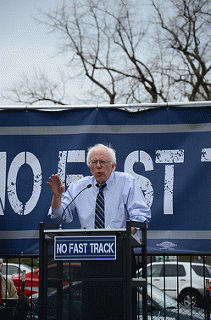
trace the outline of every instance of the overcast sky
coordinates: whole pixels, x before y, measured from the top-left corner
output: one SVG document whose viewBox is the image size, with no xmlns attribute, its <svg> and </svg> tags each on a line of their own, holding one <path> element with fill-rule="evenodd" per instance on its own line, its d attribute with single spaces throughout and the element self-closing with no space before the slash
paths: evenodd
<svg viewBox="0 0 211 320">
<path fill-rule="evenodd" d="M 50 34 L 47 26 L 36 21 L 34 17 L 42 18 L 39 14 L 39 9 L 48 12 L 51 8 L 55 8 L 57 3 L 61 4 L 62 0 L 0 0 L 0 28 L 1 32 L 0 41 L 0 105 L 7 105 L 12 103 L 1 98 L 1 94 L 4 94 L 5 90 L 13 84 L 21 81 L 23 74 L 29 77 L 34 75 L 35 71 L 44 71 L 49 79 L 57 82 L 61 80 L 60 75 L 60 71 L 64 70 L 65 60 L 65 56 L 57 55 L 57 50 L 55 34 Z M 82 84 L 80 80 L 75 79 L 68 82 L 68 95 L 71 97 L 70 104 L 77 104 L 77 96 L 80 94 L 82 85 L 87 86 L 86 80 Z M 143 1 L 137 0 L 137 8 L 140 4 L 143 10 Z M 142 20 L 144 17 L 142 10 Z"/>
<path fill-rule="evenodd" d="M 38 17 L 38 9 L 41 9 L 45 11 L 53 7 L 54 8 L 58 2 L 61 3 L 61 0 L 0 0 L 0 28 L 1 32 L 0 43 L 0 92 L 4 94 L 4 89 L 8 88 L 13 83 L 19 81 L 24 74 L 30 76 L 30 74 L 34 74 L 35 69 L 44 71 L 50 76 L 52 80 L 60 80 L 59 72 L 64 66 L 65 62 L 61 56 L 59 58 L 56 54 L 56 42 L 55 35 L 48 32 L 49 31 L 46 26 L 35 21 L 33 17 Z M 0 96 L 0 104 L 11 104 L 11 102 L 5 101 Z M 74 104 L 74 100 L 70 103 Z"/>
</svg>

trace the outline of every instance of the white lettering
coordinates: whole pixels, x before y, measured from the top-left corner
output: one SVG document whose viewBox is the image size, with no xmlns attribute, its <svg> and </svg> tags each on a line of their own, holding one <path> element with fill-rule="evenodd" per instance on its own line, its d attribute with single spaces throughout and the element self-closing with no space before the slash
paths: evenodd
<svg viewBox="0 0 211 320">
<path fill-rule="evenodd" d="M 79 251 L 78 250 L 78 246 L 76 242 L 74 245 L 73 253 L 78 253 Z"/>
<path fill-rule="evenodd" d="M 64 242 L 63 244 L 57 244 L 57 254 L 65 254 L 67 251 L 67 246 Z"/>
<path fill-rule="evenodd" d="M 77 254 L 86 253 L 87 245 L 87 243 L 69 243 L 69 253 Z"/>
<path fill-rule="evenodd" d="M 57 174 L 58 174 L 63 185 L 64 183 L 65 185 L 65 181 L 66 167 L 67 151 L 59 151 L 59 155 L 58 170 Z"/>
<path fill-rule="evenodd" d="M 102 253 L 102 254 L 106 253 L 110 254 L 108 253 L 114 253 L 114 247 L 113 249 L 114 243 L 90 243 L 91 251 L 92 254 L 98 254 Z"/>
<path fill-rule="evenodd" d="M 201 152 L 201 162 L 211 162 L 211 148 L 203 148 Z"/>
<path fill-rule="evenodd" d="M 42 177 L 41 168 L 40 164 L 38 160 L 32 153 L 28 152 L 21 152 L 14 158 L 11 164 L 8 175 L 7 189 L 8 193 L 8 197 L 10 204 L 14 211 L 20 215 L 27 215 L 33 210 L 37 203 L 41 192 Z M 16 183 L 18 172 L 20 167 L 25 164 L 30 166 L 32 170 L 34 179 L 33 184 L 33 188 L 31 196 L 29 200 L 24 205 L 19 199 L 17 193 L 16 187 Z"/>
<path fill-rule="evenodd" d="M 104 253 L 104 248 L 102 243 L 101 243 L 99 245 L 98 243 L 98 248 L 97 251 L 98 249 L 98 253 Z"/>
<path fill-rule="evenodd" d="M 129 173 L 136 178 L 144 194 L 147 203 L 149 207 L 151 207 L 153 200 L 153 188 L 151 183 L 150 180 L 143 176 L 138 174 L 133 171 L 134 164 L 138 162 L 142 163 L 144 165 L 145 171 L 149 171 L 154 170 L 153 163 L 153 162 L 150 156 L 145 152 L 141 150 L 141 151 L 136 150 L 136 151 L 131 152 L 126 158 L 124 167 L 124 171 L 128 173 Z"/>
<path fill-rule="evenodd" d="M 78 252 L 81 253 L 83 253 L 83 243 L 80 243 L 78 247 L 79 247 L 79 248 Z"/>
<path fill-rule="evenodd" d="M 87 246 L 88 244 L 87 243 L 83 243 L 84 248 L 84 252 L 86 255 L 87 251 Z"/>
<path fill-rule="evenodd" d="M 0 215 L 4 215 L 5 203 L 5 198 L 6 180 L 6 152 L 0 152 L 0 175 L 1 179 L 0 188 Z"/>
<path fill-rule="evenodd" d="M 157 150 L 156 153 L 156 158 L 155 162 L 158 163 L 166 164 L 165 166 L 164 187 L 164 214 L 173 214 L 173 200 L 174 180 L 174 165 L 169 165 L 172 163 L 183 163 L 184 161 L 184 150 Z"/>
<path fill-rule="evenodd" d="M 114 243 L 109 243 L 104 245 L 106 246 L 107 244 L 108 247 L 108 253 L 114 253 L 114 248 L 113 250 Z"/>
<path fill-rule="evenodd" d="M 73 243 L 69 243 L 69 253 L 71 253 L 73 249 Z"/>
<path fill-rule="evenodd" d="M 85 150 L 71 150 L 67 151 L 59 151 L 58 173 L 62 183 L 65 184 L 66 181 L 66 183 L 67 188 L 71 183 L 71 182 L 76 181 L 84 177 L 84 175 L 82 174 L 76 174 L 66 175 L 66 165 L 69 161 L 70 163 L 74 162 L 77 163 L 75 162 L 85 163 Z"/>
<path fill-rule="evenodd" d="M 42 171 L 39 161 L 36 156 L 29 152 L 22 152 L 16 155 L 11 164 L 8 170 L 8 178 L 7 175 L 7 152 L 0 152 L 0 216 L 3 216 L 5 211 L 6 195 L 6 191 L 8 194 L 8 200 L 14 212 L 20 215 L 28 215 L 35 207 L 39 199 L 41 193 L 42 177 Z M 184 163 L 184 149 L 177 149 L 175 150 L 157 150 L 155 153 L 155 164 L 164 164 L 164 182 L 163 187 L 164 193 L 163 202 L 164 214 L 173 214 L 174 210 L 173 206 L 174 198 L 174 189 L 175 165 L 178 164 Z M 143 150 L 135 150 L 126 157 L 124 165 L 124 171 L 129 173 L 136 178 L 144 194 L 148 205 L 151 207 L 153 202 L 154 192 L 151 181 L 147 178 L 138 173 L 136 167 L 143 165 L 145 171 L 154 171 L 154 166 L 151 156 Z M 65 150 L 59 152 L 58 173 L 62 182 L 68 186 L 71 182 L 79 179 L 83 177 L 83 174 L 74 174 L 70 175 L 66 174 L 66 169 L 67 163 L 85 163 L 85 150 Z M 22 201 L 18 194 L 17 181 L 20 168 L 26 164 L 32 169 L 33 181 L 32 192 L 27 201 L 23 202 Z M 203 148 L 201 151 L 201 162 L 211 162 L 211 148 Z M 106 246 L 99 248 L 93 246 L 93 250 L 104 250 L 105 253 L 111 249 Z M 77 250 L 80 252 L 87 250 L 85 244 L 78 246 Z M 70 246 L 70 251 L 74 250 Z M 24 185 L 22 189 L 24 190 Z"/>
<path fill-rule="evenodd" d="M 105 253 L 109 253 L 109 245 L 108 243 L 105 243 L 104 248 Z M 108 246 L 108 249 L 105 248 L 107 248 Z"/>
</svg>

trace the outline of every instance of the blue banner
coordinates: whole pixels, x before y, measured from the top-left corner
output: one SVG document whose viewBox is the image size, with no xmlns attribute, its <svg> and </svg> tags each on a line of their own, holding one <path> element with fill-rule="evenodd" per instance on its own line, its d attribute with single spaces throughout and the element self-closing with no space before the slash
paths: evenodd
<svg viewBox="0 0 211 320">
<path fill-rule="evenodd" d="M 29 110 L 5 110 L 0 112 L 0 231 L 0 254 L 39 254 L 39 222 L 50 222 L 47 214 L 51 199 L 51 191 L 46 183 L 51 173 L 58 173 L 66 187 L 73 181 L 90 174 L 89 170 L 86 164 L 86 156 L 88 147 L 97 143 L 111 144 L 117 153 L 117 171 L 125 171 L 136 177 L 148 203 L 152 211 L 152 219 L 149 226 L 148 235 L 148 252 L 195 252 L 200 253 L 211 252 L 211 216 L 210 212 L 211 204 L 210 188 L 211 172 L 211 107 L 178 107 L 158 108 L 137 112 L 130 112 L 115 108 L 81 108 L 57 112 Z M 78 219 L 74 216 L 74 220 L 67 228 L 80 228 Z"/>
</svg>

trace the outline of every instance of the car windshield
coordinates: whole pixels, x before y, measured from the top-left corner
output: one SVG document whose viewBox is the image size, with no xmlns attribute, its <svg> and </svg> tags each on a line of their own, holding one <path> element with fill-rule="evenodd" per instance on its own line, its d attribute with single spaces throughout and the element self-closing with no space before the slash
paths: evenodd
<svg viewBox="0 0 211 320">
<path fill-rule="evenodd" d="M 150 298 L 151 298 L 158 304 L 163 308 L 177 308 L 177 301 L 172 298 L 156 287 L 152 285 L 148 284 L 147 287 L 147 293 Z"/>
</svg>

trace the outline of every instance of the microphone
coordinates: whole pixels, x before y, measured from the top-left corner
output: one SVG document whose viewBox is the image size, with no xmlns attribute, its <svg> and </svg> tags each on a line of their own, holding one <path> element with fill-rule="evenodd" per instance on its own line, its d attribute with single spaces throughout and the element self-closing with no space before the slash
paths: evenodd
<svg viewBox="0 0 211 320">
<path fill-rule="evenodd" d="M 59 226 L 59 229 L 63 229 L 63 220 L 64 214 L 66 210 L 73 202 L 80 194 L 81 193 L 85 190 L 93 186 L 91 185 L 93 184 L 88 184 L 86 187 L 81 190 L 80 191 L 70 202 L 64 209 L 62 213 L 62 217 L 61 215 L 62 220 Z"/>
</svg>

